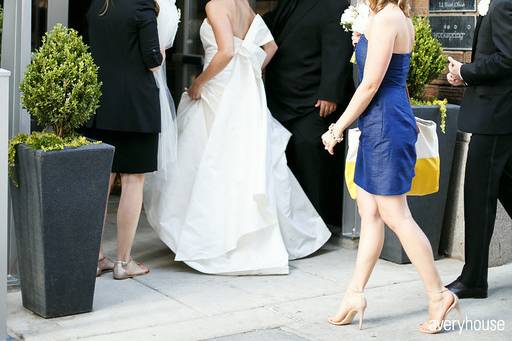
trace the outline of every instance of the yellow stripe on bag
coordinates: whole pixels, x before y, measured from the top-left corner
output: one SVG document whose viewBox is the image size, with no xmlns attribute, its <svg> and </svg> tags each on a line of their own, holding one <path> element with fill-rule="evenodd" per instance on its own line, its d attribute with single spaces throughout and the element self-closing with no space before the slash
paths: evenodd
<svg viewBox="0 0 512 341">
<path fill-rule="evenodd" d="M 415 166 L 415 177 L 413 178 L 411 190 L 406 194 L 412 196 L 421 196 L 435 193 L 439 191 L 440 162 L 439 157 L 429 158 L 417 159 Z"/>
<path fill-rule="evenodd" d="M 352 199 L 356 199 L 357 194 L 357 187 L 354 181 L 355 173 L 355 167 L 356 163 L 354 162 L 347 161 L 345 165 L 345 181 L 350 195 Z"/>
<path fill-rule="evenodd" d="M 411 190 L 406 194 L 410 196 L 422 196 L 435 193 L 439 191 L 440 161 L 439 157 L 429 158 L 417 159 L 415 166 L 415 175 L 412 181 Z M 356 199 L 357 195 L 357 186 L 354 181 L 356 164 L 355 162 L 348 161 L 345 165 L 345 180 L 350 195 L 352 199 Z"/>
<path fill-rule="evenodd" d="M 415 196 L 420 196 L 432 194 L 439 191 L 440 163 L 438 141 L 435 122 L 416 118 L 417 126 L 419 130 L 418 140 L 415 146 L 416 150 L 417 160 L 415 166 L 415 176 L 412 181 L 411 190 L 406 195 Z M 354 181 L 357 155 L 361 133 L 359 129 L 355 128 L 348 131 L 348 138 L 349 148 L 348 148 L 345 166 L 345 181 L 351 197 L 355 199 L 357 195 L 356 185 Z"/>
</svg>

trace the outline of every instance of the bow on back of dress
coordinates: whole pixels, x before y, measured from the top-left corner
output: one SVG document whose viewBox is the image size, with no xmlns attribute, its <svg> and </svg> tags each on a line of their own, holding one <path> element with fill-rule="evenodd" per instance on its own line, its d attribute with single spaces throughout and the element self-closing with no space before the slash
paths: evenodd
<svg viewBox="0 0 512 341">
<path fill-rule="evenodd" d="M 274 40 L 273 36 L 260 15 L 256 15 L 253 20 L 244 38 L 234 36 L 235 53 L 235 57 L 232 63 L 236 62 L 237 57 L 242 57 L 250 62 L 257 78 L 261 78 L 261 69 L 266 57 L 266 52 L 260 47 Z M 205 51 L 206 66 L 209 63 L 217 51 L 218 47 L 214 35 L 213 29 L 207 19 L 205 19 L 201 31 L 201 37 Z M 229 65 L 226 69 L 230 69 Z"/>
<path fill-rule="evenodd" d="M 261 78 L 263 64 L 266 58 L 266 52 L 260 47 L 274 40 L 273 36 L 260 15 L 256 15 L 253 20 L 242 42 L 240 49 L 238 50 L 238 54 L 249 59 L 258 78 Z"/>
</svg>

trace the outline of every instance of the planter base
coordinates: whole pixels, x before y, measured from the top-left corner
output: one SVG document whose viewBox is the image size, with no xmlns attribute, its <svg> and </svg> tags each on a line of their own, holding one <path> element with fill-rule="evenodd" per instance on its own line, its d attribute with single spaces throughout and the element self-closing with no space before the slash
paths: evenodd
<svg viewBox="0 0 512 341">
<path fill-rule="evenodd" d="M 88 312 L 92 310 L 96 269 L 108 191 L 108 185 L 114 151 L 114 147 L 104 144 L 92 144 L 77 148 L 48 152 L 36 151 L 24 145 L 17 145 L 16 173 L 20 187 L 11 185 L 22 297 L 24 307 L 45 318 L 49 318 Z"/>
</svg>

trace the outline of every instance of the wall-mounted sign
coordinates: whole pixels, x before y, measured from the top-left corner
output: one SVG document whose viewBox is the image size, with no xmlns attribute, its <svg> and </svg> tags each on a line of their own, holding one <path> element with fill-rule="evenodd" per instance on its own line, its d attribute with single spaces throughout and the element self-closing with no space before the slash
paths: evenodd
<svg viewBox="0 0 512 341">
<path fill-rule="evenodd" d="M 431 16 L 429 19 L 432 29 L 433 34 L 441 43 L 444 48 L 450 50 L 471 50 L 476 22 L 476 16 Z"/>
<path fill-rule="evenodd" d="M 477 0 L 429 0 L 429 8 L 430 12 L 459 12 L 476 11 L 477 7 Z"/>
</svg>

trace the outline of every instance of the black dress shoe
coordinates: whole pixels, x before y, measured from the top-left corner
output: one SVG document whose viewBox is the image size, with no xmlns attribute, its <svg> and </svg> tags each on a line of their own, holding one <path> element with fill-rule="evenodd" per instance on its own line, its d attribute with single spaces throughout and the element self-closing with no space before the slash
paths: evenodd
<svg viewBox="0 0 512 341">
<path fill-rule="evenodd" d="M 458 279 L 446 286 L 449 290 L 456 294 L 459 299 L 472 298 L 483 299 L 488 297 L 488 291 L 487 287 L 470 287 L 466 285 L 459 279 Z"/>
</svg>

